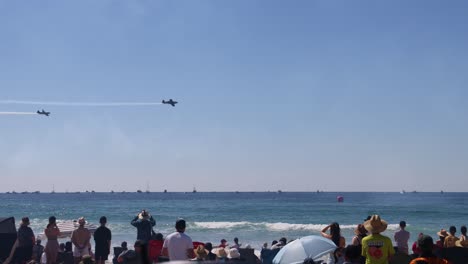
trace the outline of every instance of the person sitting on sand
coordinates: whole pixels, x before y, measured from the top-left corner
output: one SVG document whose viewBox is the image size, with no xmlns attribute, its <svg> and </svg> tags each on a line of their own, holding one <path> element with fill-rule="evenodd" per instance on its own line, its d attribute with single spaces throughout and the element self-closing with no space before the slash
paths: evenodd
<svg viewBox="0 0 468 264">
<path fill-rule="evenodd" d="M 198 245 L 198 247 L 194 250 L 195 258 L 191 260 L 194 261 L 199 261 L 203 262 L 204 261 L 209 259 L 207 259 L 209 251 L 202 245 Z"/>
<path fill-rule="evenodd" d="M 380 234 L 386 230 L 388 225 L 386 221 L 382 220 L 379 215 L 373 215 L 370 220 L 366 221 L 363 225 L 370 234 L 362 240 L 362 250 L 361 255 L 366 258 L 366 264 L 388 264 L 390 259 L 395 253 L 392 243 L 391 239 L 387 237 Z"/>
<path fill-rule="evenodd" d="M 75 264 L 77 264 L 81 261 L 83 256 L 87 255 L 91 255 L 90 254 L 89 246 L 91 237 L 91 233 L 88 229 L 84 227 L 86 222 L 85 218 L 83 217 L 82 217 L 78 219 L 79 228 L 73 231 L 71 236 L 71 240 L 74 246 L 74 250 L 73 255 L 75 260 Z"/>
<path fill-rule="evenodd" d="M 147 256 L 146 258 L 145 249 L 145 242 L 141 240 L 137 240 L 134 244 L 134 250 L 128 250 L 128 249 L 124 251 L 118 256 L 117 260 L 119 263 L 128 264 L 140 264 L 149 263 Z M 122 248 L 124 248 L 123 245 Z"/>
<path fill-rule="evenodd" d="M 142 210 L 131 222 L 131 226 L 132 225 L 137 228 L 137 240 L 141 240 L 145 242 L 146 244 L 151 238 L 151 236 L 153 228 L 156 224 L 156 222 L 152 216 L 146 210 Z"/>
<path fill-rule="evenodd" d="M 222 240 L 221 238 L 220 245 L 219 243 L 218 247 L 223 248 L 225 248 L 227 245 L 228 247 L 227 240 L 223 238 Z"/>
<path fill-rule="evenodd" d="M 285 237 L 281 237 L 283 238 L 280 238 L 278 242 L 273 245 L 272 245 L 271 249 L 273 250 L 284 247 L 287 243 L 287 239 Z"/>
<path fill-rule="evenodd" d="M 418 238 L 418 246 L 421 250 L 421 253 L 419 257 L 414 259 L 409 263 L 412 264 L 422 264 L 420 263 L 429 264 L 449 264 L 449 261 L 439 258 L 433 254 L 433 251 L 434 245 L 432 237 L 431 237 L 427 235 L 423 235 L 422 237 Z"/>
<path fill-rule="evenodd" d="M 456 231 L 456 227 L 454 226 L 450 226 L 449 231 L 449 235 L 445 237 L 444 242 L 444 248 L 446 248 L 455 247 L 456 242 L 458 239 L 459 238 L 455 236 Z"/>
<path fill-rule="evenodd" d="M 400 221 L 399 227 L 400 225 L 400 230 L 394 233 L 394 239 L 397 245 L 398 251 L 408 255 L 409 254 L 408 241 L 410 237 L 410 233 L 409 232 L 405 230 L 406 226 L 406 222 L 404 221 Z"/>
<path fill-rule="evenodd" d="M 205 260 L 212 261 L 216 260 L 216 254 L 212 253 L 213 247 L 211 242 L 206 242 L 205 245 L 205 249 L 209 251 L 208 252 L 207 259 Z"/>
<path fill-rule="evenodd" d="M 37 262 L 39 263 L 43 252 L 44 252 L 44 246 L 41 245 L 41 241 L 40 237 L 37 237 L 36 242 L 36 243 L 33 247 L 33 259 Z"/>
<path fill-rule="evenodd" d="M 232 248 L 236 248 L 239 249 L 241 245 L 239 244 L 239 240 L 236 236 L 233 240 L 234 240 L 234 244 L 230 247 Z"/>
</svg>

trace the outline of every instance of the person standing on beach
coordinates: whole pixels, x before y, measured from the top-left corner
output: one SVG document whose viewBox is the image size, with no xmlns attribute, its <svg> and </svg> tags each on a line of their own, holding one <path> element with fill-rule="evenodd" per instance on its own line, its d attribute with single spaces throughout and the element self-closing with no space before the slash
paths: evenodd
<svg viewBox="0 0 468 264">
<path fill-rule="evenodd" d="M 170 261 L 183 261 L 188 260 L 194 258 L 193 245 L 192 239 L 187 235 L 185 234 L 186 224 L 185 220 L 179 219 L 175 223 L 176 232 L 173 233 L 167 236 L 164 242 L 163 246 L 162 255 L 169 257 Z"/>
<path fill-rule="evenodd" d="M 421 252 L 420 257 L 414 259 L 409 263 L 412 264 L 426 263 L 431 264 L 449 264 L 450 262 L 444 259 L 439 258 L 433 254 L 434 245 L 432 237 L 431 237 L 427 235 L 424 235 L 418 238 L 418 247 L 420 248 Z"/>
<path fill-rule="evenodd" d="M 407 255 L 409 254 L 409 250 L 408 241 L 410 237 L 410 233 L 409 232 L 405 230 L 406 224 L 406 222 L 405 221 L 401 221 L 399 225 L 401 229 L 394 234 L 394 239 L 397 245 L 398 251 L 406 254 Z"/>
<path fill-rule="evenodd" d="M 44 235 L 45 234 L 47 238 L 47 242 L 44 251 L 46 258 L 46 260 L 47 264 L 55 264 L 57 261 L 57 257 L 59 249 L 58 236 L 60 235 L 60 231 L 56 224 L 56 220 L 55 216 L 51 216 L 50 218 L 49 216 L 49 223 L 44 231 Z"/>
<path fill-rule="evenodd" d="M 14 263 L 23 263 L 31 260 L 33 253 L 32 249 L 35 243 L 35 238 L 34 234 L 32 230 L 29 226 L 30 222 L 28 217 L 23 217 L 19 228 L 17 232 L 17 246 L 14 257 Z"/>
<path fill-rule="evenodd" d="M 156 222 L 152 216 L 145 210 L 143 210 L 131 221 L 131 225 L 132 225 L 137 228 L 137 240 L 145 241 L 144 242 L 145 244 L 149 244 L 148 243 L 151 238 L 153 230 L 153 228 L 156 224 Z"/>
<path fill-rule="evenodd" d="M 324 237 L 329 239 L 333 241 L 338 248 L 335 252 L 334 256 L 335 258 L 335 262 L 339 261 L 340 264 L 344 258 L 342 251 L 344 250 L 345 246 L 345 238 L 341 235 L 341 231 L 338 223 L 334 222 L 322 229 L 321 234 Z M 328 263 L 334 263 L 332 259 L 329 259 Z M 330 230 L 330 234 L 325 233 L 329 230 Z"/>
<path fill-rule="evenodd" d="M 364 224 L 364 226 L 371 234 L 365 237 L 362 241 L 362 250 L 361 255 L 366 258 L 366 264 L 388 264 L 390 259 L 395 253 L 392 243 L 391 239 L 387 237 L 380 234 L 386 230 L 388 225 L 386 221 L 382 220 L 379 215 L 373 215 L 370 220 L 366 221 Z"/>
<path fill-rule="evenodd" d="M 459 240 L 458 237 L 455 236 L 456 231 L 456 227 L 454 226 L 450 226 L 449 231 L 449 232 L 448 236 L 445 237 L 444 242 L 444 248 L 446 248 L 455 247 L 456 241 Z"/>
<path fill-rule="evenodd" d="M 99 221 L 101 226 L 94 231 L 95 251 L 95 259 L 97 263 L 98 264 L 104 264 L 107 259 L 108 261 L 108 255 L 110 254 L 111 242 L 111 231 L 106 227 L 107 219 L 105 216 L 102 216 Z"/>
<path fill-rule="evenodd" d="M 83 217 L 82 217 L 78 219 L 79 228 L 73 231 L 71 236 L 71 240 L 74 246 L 74 250 L 73 254 L 75 262 L 75 264 L 77 264 L 81 261 L 83 256 L 88 255 L 90 255 L 89 245 L 90 243 L 91 235 L 90 231 L 86 228 L 84 227 L 86 222 L 85 218 Z"/>
</svg>

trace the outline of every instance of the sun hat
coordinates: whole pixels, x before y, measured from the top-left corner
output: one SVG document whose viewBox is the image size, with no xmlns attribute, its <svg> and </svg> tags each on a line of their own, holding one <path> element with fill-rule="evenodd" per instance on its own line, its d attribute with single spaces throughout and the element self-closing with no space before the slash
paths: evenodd
<svg viewBox="0 0 468 264">
<path fill-rule="evenodd" d="M 217 248 L 216 253 L 217 257 L 220 258 L 226 258 L 227 256 L 227 254 L 224 248 L 220 247 L 222 248 Z"/>
<path fill-rule="evenodd" d="M 360 235 L 365 235 L 367 234 L 367 230 L 365 228 L 363 224 L 358 224 L 354 231 L 355 235 L 359 236 Z"/>
<path fill-rule="evenodd" d="M 448 232 L 444 229 L 441 229 L 438 233 L 437 231 L 437 235 L 440 237 L 446 237 L 448 236 Z"/>
<path fill-rule="evenodd" d="M 370 232 L 373 233 L 379 233 L 384 232 L 387 228 L 388 225 L 386 221 L 382 220 L 379 215 L 373 215 L 370 220 L 366 221 L 364 224 L 365 229 Z"/>
<path fill-rule="evenodd" d="M 196 249 L 194 249 L 194 252 L 197 258 L 202 258 L 200 259 L 206 258 L 209 252 L 203 245 L 198 245 Z"/>
<path fill-rule="evenodd" d="M 228 257 L 230 259 L 236 259 L 240 258 L 240 254 L 237 248 L 232 248 L 229 250 Z"/>
</svg>

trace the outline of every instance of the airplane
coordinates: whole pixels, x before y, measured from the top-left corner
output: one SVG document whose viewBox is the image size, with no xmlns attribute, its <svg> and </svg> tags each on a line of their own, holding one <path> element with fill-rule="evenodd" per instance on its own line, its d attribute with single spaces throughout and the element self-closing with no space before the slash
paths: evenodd
<svg viewBox="0 0 468 264">
<path fill-rule="evenodd" d="M 169 104 L 173 106 L 174 108 L 175 106 L 175 104 L 179 103 L 177 101 L 173 101 L 171 98 L 169 101 L 162 100 L 162 103 L 165 104 Z"/>
<path fill-rule="evenodd" d="M 50 112 L 47 112 L 42 109 L 42 111 L 37 111 L 37 114 L 42 115 L 49 116 L 50 114 Z"/>
</svg>

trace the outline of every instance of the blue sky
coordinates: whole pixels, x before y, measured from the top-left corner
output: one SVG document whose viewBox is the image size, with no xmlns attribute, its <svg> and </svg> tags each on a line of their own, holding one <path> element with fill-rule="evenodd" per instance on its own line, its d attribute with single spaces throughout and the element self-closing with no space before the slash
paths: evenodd
<svg viewBox="0 0 468 264">
<path fill-rule="evenodd" d="M 468 3 L 464 1 L 226 1 L 150 1 L 85 0 L 81 1 L 0 1 L 0 99 L 78 102 L 158 101 L 172 97 L 181 103 L 174 108 L 166 106 L 136 107 L 78 107 L 0 104 L 0 111 L 35 111 L 42 108 L 52 112 L 50 118 L 39 116 L 0 116 L 0 191 L 48 191 L 54 184 L 57 191 L 93 190 L 100 191 L 145 189 L 148 181 L 152 190 L 189 191 L 195 186 L 201 191 L 267 190 L 302 191 L 398 191 L 402 189 L 425 191 L 466 191 L 468 167 L 468 103 L 468 30 Z"/>
</svg>

